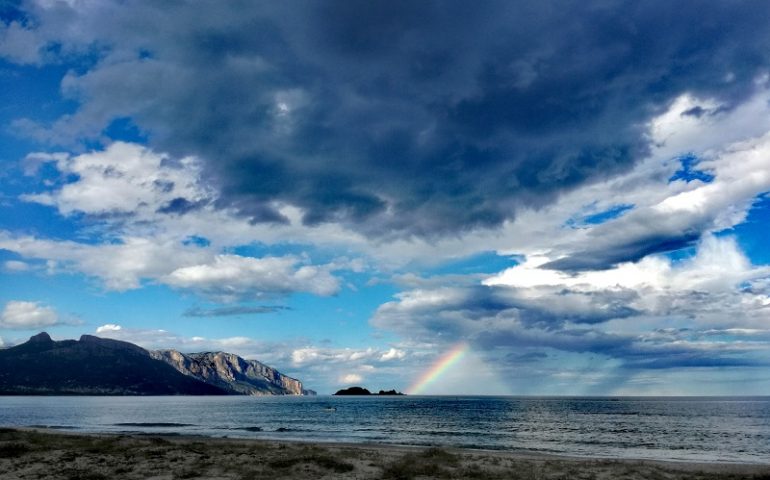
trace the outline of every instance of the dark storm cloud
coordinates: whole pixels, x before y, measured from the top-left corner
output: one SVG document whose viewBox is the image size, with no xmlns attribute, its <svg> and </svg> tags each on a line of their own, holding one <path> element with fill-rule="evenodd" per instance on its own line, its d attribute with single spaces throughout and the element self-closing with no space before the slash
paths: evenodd
<svg viewBox="0 0 770 480">
<path fill-rule="evenodd" d="M 182 197 L 176 197 L 158 209 L 157 212 L 161 213 L 183 215 L 189 212 L 202 208 L 205 204 L 205 202 L 192 202 Z"/>
<path fill-rule="evenodd" d="M 625 243 L 610 244 L 600 248 L 580 251 L 560 259 L 544 264 L 542 268 L 566 271 L 598 270 L 611 268 L 621 262 L 636 261 L 652 254 L 670 252 L 695 245 L 700 238 L 700 233 L 692 233 L 682 232 L 677 235 L 666 236 L 662 235 L 648 235 L 633 239 Z"/>
<path fill-rule="evenodd" d="M 254 222 L 286 222 L 274 207 L 276 201 L 302 206 L 306 223 L 338 222 L 375 237 L 402 235 L 436 236 L 498 226 L 523 205 L 541 207 L 563 191 L 629 168 L 649 150 L 645 123 L 682 92 L 713 97 L 726 106 L 738 104 L 767 67 L 770 54 L 770 5 L 766 2 L 636 1 L 572 2 L 419 2 L 393 0 L 361 2 L 228 2 L 99 4 L 80 9 L 33 9 L 42 42 L 61 43 L 63 52 L 105 52 L 95 66 L 83 74 L 70 74 L 62 84 L 65 94 L 82 102 L 79 112 L 58 125 L 54 140 L 87 132 L 94 136 L 115 119 L 130 117 L 164 151 L 202 156 L 210 179 L 220 188 L 222 205 L 234 205 Z"/>
</svg>

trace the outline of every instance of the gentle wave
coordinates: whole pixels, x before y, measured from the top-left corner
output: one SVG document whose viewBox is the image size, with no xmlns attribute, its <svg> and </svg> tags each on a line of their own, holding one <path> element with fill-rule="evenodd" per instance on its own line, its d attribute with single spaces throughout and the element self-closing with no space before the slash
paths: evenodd
<svg viewBox="0 0 770 480">
<path fill-rule="evenodd" d="M 163 428 L 184 427 L 193 427 L 197 425 L 193 424 L 184 423 L 166 422 L 120 422 L 120 423 L 111 424 L 115 426 L 128 427 L 126 426 L 135 427 Z"/>
<path fill-rule="evenodd" d="M 76 430 L 80 427 L 65 425 L 28 425 L 29 428 L 49 429 L 54 430 Z"/>
</svg>

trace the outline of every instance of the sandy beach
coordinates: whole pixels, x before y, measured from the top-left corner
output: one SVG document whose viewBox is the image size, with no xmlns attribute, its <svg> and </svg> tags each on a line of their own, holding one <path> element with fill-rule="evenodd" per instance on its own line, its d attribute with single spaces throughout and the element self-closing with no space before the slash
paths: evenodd
<svg viewBox="0 0 770 480">
<path fill-rule="evenodd" d="M 91 434 L 85 435 L 37 429 L 6 429 L 0 429 L 0 475 L 4 479 L 72 479 L 89 480 L 112 479 L 278 479 L 287 478 L 362 479 L 634 479 L 770 479 L 770 465 L 756 465 L 695 463 L 628 460 L 584 459 L 494 451 L 373 445 L 330 444 L 196 437 Z"/>
</svg>

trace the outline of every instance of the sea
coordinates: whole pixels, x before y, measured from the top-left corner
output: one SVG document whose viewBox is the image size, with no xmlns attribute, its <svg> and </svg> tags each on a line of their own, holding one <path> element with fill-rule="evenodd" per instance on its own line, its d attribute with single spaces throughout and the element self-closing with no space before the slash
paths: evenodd
<svg viewBox="0 0 770 480">
<path fill-rule="evenodd" d="M 75 432 L 131 433 L 311 441 L 459 447 L 599 458 L 625 458 L 709 462 L 770 463 L 770 397 L 517 397 L 449 396 L 292 397 L 278 396 L 257 397 L 237 396 L 99 397 L 13 397 L 0 397 L 0 426 L 44 427 Z"/>
</svg>

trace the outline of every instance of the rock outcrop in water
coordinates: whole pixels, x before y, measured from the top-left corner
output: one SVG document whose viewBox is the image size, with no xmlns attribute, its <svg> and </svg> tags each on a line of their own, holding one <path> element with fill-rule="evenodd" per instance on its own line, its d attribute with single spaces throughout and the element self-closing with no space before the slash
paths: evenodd
<svg viewBox="0 0 770 480">
<path fill-rule="evenodd" d="M 186 354 L 173 350 L 151 351 L 153 358 L 164 361 L 182 373 L 210 384 L 231 391 L 236 394 L 249 395 L 314 395 L 314 391 L 304 389 L 300 381 L 282 374 L 273 368 L 254 360 L 246 360 L 236 355 L 223 352 L 209 352 Z"/>
<path fill-rule="evenodd" d="M 246 395 L 299 395 L 316 393 L 303 388 L 300 381 L 286 376 L 272 368 L 259 362 L 245 360 L 235 355 L 221 352 L 184 355 L 175 351 L 149 351 L 128 342 L 83 335 L 79 340 L 54 341 L 44 332 L 30 338 L 29 342 L 0 350 L 0 395 Z"/>
<path fill-rule="evenodd" d="M 358 386 L 354 386 L 344 389 L 338 390 L 334 395 L 338 396 L 342 396 L 381 395 L 405 395 L 401 392 L 397 392 L 396 390 L 389 390 L 387 391 L 381 390 L 376 394 L 371 393 L 368 389 Z"/>
<path fill-rule="evenodd" d="M 380 390 L 378 394 L 379 395 L 384 395 L 388 396 L 391 395 L 400 396 L 404 396 L 405 394 L 394 389 L 392 389 L 387 391 L 383 390 Z"/>
<path fill-rule="evenodd" d="M 342 396 L 353 395 L 357 396 L 362 395 L 371 395 L 371 393 L 368 389 L 358 386 L 354 386 L 344 389 L 339 390 L 333 395 L 338 396 Z"/>
</svg>

